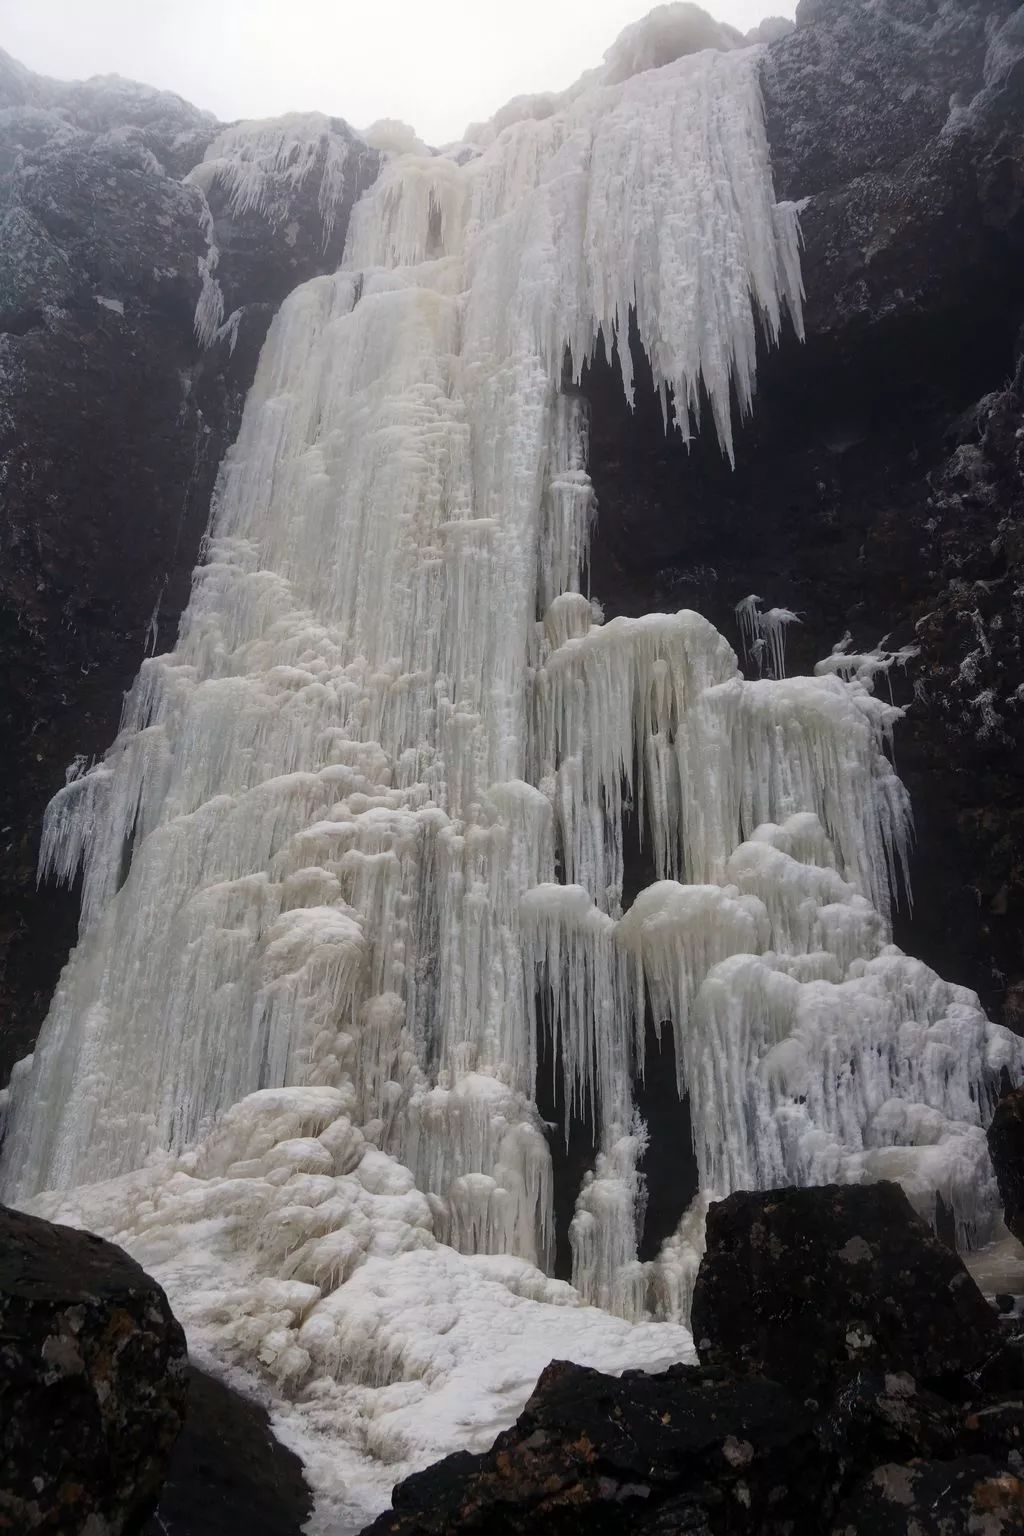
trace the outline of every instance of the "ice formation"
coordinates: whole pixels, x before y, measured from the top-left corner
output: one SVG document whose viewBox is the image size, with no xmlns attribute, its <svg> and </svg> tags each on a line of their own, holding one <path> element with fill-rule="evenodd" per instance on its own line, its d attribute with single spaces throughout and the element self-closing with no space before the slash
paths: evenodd
<svg viewBox="0 0 1024 1536">
<path fill-rule="evenodd" d="M 764 675 L 778 679 L 785 676 L 785 652 L 786 630 L 790 624 L 800 623 L 799 615 L 789 609 L 776 607 L 765 610 L 761 607 L 762 599 L 757 594 L 750 594 L 736 605 L 735 612 L 740 634 L 744 663 L 754 665 L 759 676 Z"/>
<path fill-rule="evenodd" d="M 313 177 L 317 179 L 317 208 L 324 251 L 329 246 L 348 185 L 353 187 L 358 179 L 349 174 L 353 161 L 375 158 L 367 140 L 358 139 L 343 120 L 316 113 L 291 113 L 275 119 L 238 122 L 223 130 L 210 142 L 203 160 L 185 178 L 201 194 L 200 217 L 207 244 L 206 254 L 198 260 L 201 290 L 194 317 L 195 335 L 201 346 L 209 347 L 218 339 L 228 339 L 233 350 L 238 316 L 224 317 L 224 298 L 217 275 L 220 259 L 208 197 L 215 187 L 223 188 L 232 214 L 256 213 L 269 225 L 279 227 L 294 216 L 294 193 Z M 376 128 L 401 130 L 404 124 L 378 124 Z"/>
<path fill-rule="evenodd" d="M 343 193 L 345 169 L 350 155 L 360 148 L 341 123 L 320 113 L 293 113 L 268 121 L 241 121 L 222 131 L 210 144 L 201 163 L 190 174 L 188 180 L 206 193 L 218 183 L 225 188 L 232 211 L 240 215 L 253 209 L 270 223 L 278 223 L 288 216 L 290 205 L 287 194 L 303 184 L 314 170 L 319 171 L 318 204 L 327 241 L 333 227 L 337 207 Z"/>
<path fill-rule="evenodd" d="M 165 1287 L 186 1330 L 192 1357 L 252 1391 L 255 1377 L 275 1415 L 275 1431 L 301 1455 L 319 1500 L 313 1531 L 323 1536 L 359 1531 L 387 1502 L 394 1481 L 459 1447 L 482 1451 L 520 1412 L 542 1369 L 552 1358 L 570 1358 L 616 1372 L 629 1368 L 660 1369 L 691 1353 L 685 1328 L 652 1321 L 637 1326 L 585 1305 L 576 1291 L 517 1257 L 461 1254 L 434 1239 L 430 1200 L 415 1187 L 410 1172 L 373 1144 L 381 1126 L 357 1127 L 355 1094 L 347 1087 L 263 1090 L 235 1105 L 208 1139 L 188 1152 L 104 1183 L 39 1197 L 34 1209 L 52 1219 L 105 1232 L 128 1248 Z"/>
<path fill-rule="evenodd" d="M 221 1363 L 258 1374 L 312 1445 L 327 1434 L 336 1465 L 382 1465 L 376 1489 L 445 1450 L 481 1443 L 513 1416 L 546 1358 L 564 1353 L 614 1369 L 680 1357 L 707 1200 L 741 1186 L 897 1177 L 929 1216 L 941 1192 L 966 1242 L 983 1232 L 997 1205 L 981 1127 L 1001 1068 L 1020 1063 L 1021 1043 L 987 1022 L 974 999 L 888 944 L 890 899 L 906 885 L 909 807 L 886 753 L 898 711 L 873 695 L 870 668 L 783 679 L 783 611 L 747 613 L 772 639 L 774 678 L 744 679 L 727 641 L 695 612 L 603 621 L 585 578 L 595 504 L 587 472 L 587 416 L 574 384 L 596 345 L 618 346 L 628 394 L 630 311 L 667 414 L 687 434 L 704 395 L 724 451 L 731 452 L 732 412 L 750 409 L 758 326 L 774 340 L 786 311 L 800 330 L 796 213 L 773 200 L 754 49 L 690 54 L 639 74 L 611 69 L 496 132 L 482 153 L 396 154 L 355 210 L 342 271 L 298 288 L 274 321 L 214 505 L 210 538 L 174 652 L 144 661 L 111 753 L 55 796 L 46 820 L 42 869 L 67 881 L 84 869 L 81 933 L 33 1057 L 13 1079 L 3 1160 L 6 1196 L 116 1235 L 164 1280 L 196 1346 Z M 680 1092 L 690 1094 L 699 1199 L 652 1264 L 637 1260 L 646 1131 L 633 1102 L 648 1017 L 673 1034 Z M 552 1149 L 534 1099 L 544 1031 L 571 1110 L 593 1122 L 599 1151 L 572 1218 L 573 1287 L 552 1280 Z M 275 127 L 218 148 L 203 176 L 227 175 L 238 206 L 261 206 L 264 170 L 283 154 Z M 631 815 L 651 844 L 657 880 L 622 911 L 624 842 Z M 642 70 L 644 37 L 627 39 Z"/>
</svg>

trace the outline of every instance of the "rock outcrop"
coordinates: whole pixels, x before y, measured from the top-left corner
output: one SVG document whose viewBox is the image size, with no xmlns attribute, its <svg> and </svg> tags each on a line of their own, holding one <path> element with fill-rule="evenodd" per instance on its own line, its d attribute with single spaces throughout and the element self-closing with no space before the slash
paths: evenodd
<svg viewBox="0 0 1024 1536">
<path fill-rule="evenodd" d="M 156 1503 L 170 1455 L 184 1418 L 186 1402 L 186 1342 L 160 1287 L 119 1248 L 95 1236 L 0 1208 L 0 1530 L 13 1536 L 50 1533 L 54 1536 L 118 1536 L 136 1532 Z"/>
<path fill-rule="evenodd" d="M 482 1455 L 456 1455 L 397 1487 L 392 1510 L 372 1525 L 373 1536 L 435 1536 L 466 1531 L 498 1536 L 692 1532 L 707 1536 L 849 1536 L 916 1531 L 923 1536 L 1010 1536 L 1024 1526 L 1024 1362 L 1007 1352 L 1001 1325 L 953 1254 L 937 1243 L 896 1185 L 737 1194 L 710 1209 L 707 1252 L 697 1280 L 693 1319 L 701 1366 L 677 1366 L 655 1377 L 631 1372 L 617 1379 L 561 1362 L 548 1367 L 517 1424 Z M 991 1389 L 983 1380 L 993 1360 L 1003 1359 L 1001 1384 Z"/>
<path fill-rule="evenodd" d="M 998 1345 L 999 1332 L 994 1315 L 957 1256 L 909 1208 L 906 1196 L 895 1183 L 735 1194 L 711 1206 L 707 1223 L 707 1248 L 694 1289 L 691 1324 L 701 1361 L 739 1372 L 759 1371 L 787 1386 L 799 1398 L 821 1398 L 852 1371 L 907 1372 L 923 1385 L 938 1390 L 979 1370 Z"/>
</svg>

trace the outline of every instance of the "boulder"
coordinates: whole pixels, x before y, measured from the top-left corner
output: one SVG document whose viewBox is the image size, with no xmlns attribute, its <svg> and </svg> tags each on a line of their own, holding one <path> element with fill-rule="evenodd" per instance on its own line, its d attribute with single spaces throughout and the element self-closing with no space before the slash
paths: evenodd
<svg viewBox="0 0 1024 1536">
<path fill-rule="evenodd" d="M 1019 1088 L 1003 1097 L 998 1104 L 988 1130 L 988 1145 L 1002 1200 L 1006 1225 L 1014 1236 L 1024 1243 L 1024 1088 Z"/>
<path fill-rule="evenodd" d="M 836 1515 L 831 1536 L 922 1536 L 968 1536 L 968 1532 L 986 1536 L 1017 1536 L 1024 1527 L 1024 1483 L 1014 1471 L 981 1455 L 940 1462 L 916 1462 L 912 1465 L 886 1464 L 874 1469 Z"/>
<path fill-rule="evenodd" d="M 225 1384 L 190 1366 L 188 1372 L 188 1402 L 184 1427 L 173 1451 L 157 1509 L 143 1530 L 143 1536 L 261 1536 L 299 1536 L 312 1512 L 312 1497 L 299 1458 L 273 1437 L 265 1409 Z"/>
<path fill-rule="evenodd" d="M 452 1530 L 494 1533 L 542 1532 L 570 1536 L 582 1530 L 615 1536 L 624 1531 L 788 1532 L 808 1492 L 821 1484 L 811 1418 L 778 1384 L 752 1377 L 740 1381 L 718 1371 L 678 1365 L 657 1376 L 631 1371 L 616 1379 L 586 1367 L 557 1362 L 548 1367 L 515 1427 L 499 1437 L 488 1454 L 452 1456 L 396 1488 L 393 1510 L 369 1527 L 374 1536 L 442 1536 Z"/>
<path fill-rule="evenodd" d="M 64 1536 L 114 1536 L 136 1532 L 155 1504 L 186 1410 L 186 1346 L 162 1289 L 119 1248 L 91 1234 L 52 1224 L 0 1207 L 0 1532 L 23 1536 L 36 1532 Z"/>
<path fill-rule="evenodd" d="M 939 1241 L 912 1209 L 903 1191 L 894 1183 L 737 1193 L 709 1208 L 706 1252 L 696 1282 L 691 1316 L 694 1338 L 702 1363 L 763 1373 L 783 1383 L 800 1398 L 822 1398 L 840 1380 L 865 1369 L 907 1373 L 928 1387 L 953 1388 L 998 1350 L 1002 1341 L 998 1320 L 954 1252 Z"/>
</svg>

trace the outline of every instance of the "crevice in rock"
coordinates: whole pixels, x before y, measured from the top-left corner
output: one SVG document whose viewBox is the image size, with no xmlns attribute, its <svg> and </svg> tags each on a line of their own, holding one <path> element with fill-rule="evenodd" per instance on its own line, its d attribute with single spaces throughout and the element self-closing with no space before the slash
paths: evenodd
<svg viewBox="0 0 1024 1536">
<path fill-rule="evenodd" d="M 552 1163 L 555 1250 L 553 1273 L 557 1279 L 572 1280 L 572 1254 L 569 1232 L 578 1193 L 586 1172 L 593 1167 L 597 1151 L 595 1129 L 589 1118 L 570 1112 L 565 1102 L 561 1050 L 554 1045 L 551 1031 L 541 1025 L 537 1044 L 537 1070 L 535 1100 L 540 1114 L 546 1125 Z"/>
</svg>

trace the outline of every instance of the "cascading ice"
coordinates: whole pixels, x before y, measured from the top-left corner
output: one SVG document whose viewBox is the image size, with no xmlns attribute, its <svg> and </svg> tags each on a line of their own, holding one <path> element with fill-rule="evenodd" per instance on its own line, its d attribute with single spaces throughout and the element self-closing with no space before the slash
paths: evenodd
<svg viewBox="0 0 1024 1536">
<path fill-rule="evenodd" d="M 15 1075 L 4 1147 L 4 1193 L 117 1236 L 163 1279 L 200 1355 L 262 1375 L 323 1479 L 366 1476 L 366 1456 L 385 1459 L 369 1506 L 394 1478 L 451 1448 L 483 1444 L 517 1413 L 540 1366 L 556 1352 L 614 1369 L 680 1358 L 706 1199 L 745 1185 L 896 1176 L 929 1213 L 937 1192 L 953 1207 L 963 1239 L 982 1233 L 996 1206 L 982 1129 L 990 1089 L 1022 1047 L 986 1021 L 975 1000 L 887 944 L 890 894 L 905 883 L 910 811 L 885 752 L 898 711 L 873 696 L 868 672 L 746 681 L 725 638 L 693 612 L 602 622 L 585 574 L 596 505 L 587 472 L 587 412 L 573 385 L 598 344 L 617 349 L 630 395 L 630 315 L 670 417 L 688 435 L 704 392 L 724 452 L 752 398 L 757 333 L 801 326 L 796 213 L 773 196 L 754 50 L 699 53 L 636 74 L 651 50 L 633 34 L 628 49 L 569 94 L 489 135 L 483 152 L 396 155 L 354 212 L 343 270 L 293 292 L 273 323 L 216 498 L 208 548 L 173 653 L 144 661 L 112 751 L 56 797 L 47 815 L 41 865 L 66 881 L 84 867 L 83 925 L 31 1063 Z M 702 1192 L 655 1262 L 637 1262 L 646 1132 L 633 1104 L 648 1019 L 673 1033 L 681 1096 L 688 1092 Z M 592 1122 L 598 1151 L 570 1224 L 574 1290 L 548 1277 L 553 1249 L 551 1144 L 535 1103 L 539 1037 L 548 1031 L 569 1105 Z M 237 206 L 261 207 L 269 169 L 307 176 L 316 157 L 285 144 L 279 128 L 231 130 L 200 176 L 225 178 Z M 622 912 L 624 823 L 634 810 L 659 879 Z"/>
</svg>

